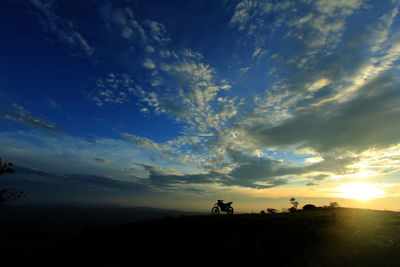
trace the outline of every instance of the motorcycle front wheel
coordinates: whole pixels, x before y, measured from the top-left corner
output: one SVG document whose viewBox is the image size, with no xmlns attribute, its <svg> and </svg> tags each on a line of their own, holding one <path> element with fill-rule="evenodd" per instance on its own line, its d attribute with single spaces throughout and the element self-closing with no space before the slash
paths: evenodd
<svg viewBox="0 0 400 267">
<path fill-rule="evenodd" d="M 217 207 L 213 207 L 212 210 L 212 214 L 214 215 L 218 215 L 219 213 L 219 208 Z"/>
<path fill-rule="evenodd" d="M 227 210 L 227 214 L 233 215 L 232 214 L 234 213 L 234 209 L 232 207 L 228 207 Z"/>
</svg>

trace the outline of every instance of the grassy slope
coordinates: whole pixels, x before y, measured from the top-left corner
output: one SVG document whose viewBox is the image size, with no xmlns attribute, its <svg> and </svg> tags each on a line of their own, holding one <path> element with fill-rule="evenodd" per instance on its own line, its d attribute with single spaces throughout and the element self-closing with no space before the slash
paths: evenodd
<svg viewBox="0 0 400 267">
<path fill-rule="evenodd" d="M 197 216 L 167 217 L 162 219 L 98 229 L 88 229 L 69 239 L 52 244 L 45 249 L 27 251 L 25 259 L 31 257 L 44 263 L 49 262 L 53 264 L 103 266 L 136 266 L 173 264 L 171 266 L 200 264 L 205 265 L 220 263 L 224 265 L 232 263 L 246 266 L 265 265 L 276 259 L 280 263 L 273 266 L 400 266 L 400 213 L 351 209 L 334 209 L 332 210 L 320 210 L 290 214 L 259 215 L 255 214 L 227 216 Z"/>
</svg>

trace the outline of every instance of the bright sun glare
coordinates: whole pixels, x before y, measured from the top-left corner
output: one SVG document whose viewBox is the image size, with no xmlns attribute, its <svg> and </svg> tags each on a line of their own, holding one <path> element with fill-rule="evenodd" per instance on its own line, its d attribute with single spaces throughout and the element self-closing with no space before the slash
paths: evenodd
<svg viewBox="0 0 400 267">
<path fill-rule="evenodd" d="M 385 197 L 385 192 L 379 188 L 377 184 L 355 183 L 351 183 L 338 188 L 339 193 L 338 194 L 339 197 L 346 198 L 361 200 L 370 200 L 372 199 Z"/>
</svg>

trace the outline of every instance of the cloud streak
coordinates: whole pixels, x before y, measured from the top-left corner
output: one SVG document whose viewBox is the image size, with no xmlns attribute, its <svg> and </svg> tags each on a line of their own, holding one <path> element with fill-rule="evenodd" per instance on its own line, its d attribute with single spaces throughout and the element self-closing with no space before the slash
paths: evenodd
<svg viewBox="0 0 400 267">
<path fill-rule="evenodd" d="M 52 133 L 61 134 L 65 134 L 66 132 L 60 129 L 53 123 L 47 121 L 41 118 L 33 116 L 30 112 L 26 111 L 23 107 L 13 103 L 12 108 L 6 108 L 0 107 L 0 113 L 4 119 L 12 120 L 25 125 L 46 131 Z"/>
</svg>

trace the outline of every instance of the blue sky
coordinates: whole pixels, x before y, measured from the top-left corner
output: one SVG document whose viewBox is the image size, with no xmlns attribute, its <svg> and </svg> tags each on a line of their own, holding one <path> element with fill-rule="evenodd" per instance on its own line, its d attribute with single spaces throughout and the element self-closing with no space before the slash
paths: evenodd
<svg viewBox="0 0 400 267">
<path fill-rule="evenodd" d="M 396 209 L 399 193 L 400 142 L 399 75 L 400 43 L 398 1 L 328 0 L 306 1 L 59 1 L 30 0 L 26 1 L 5 1 L 0 11 L 2 41 L 0 45 L 0 157 L 16 162 L 17 172 L 12 178 L 2 178 L 5 186 L 24 187 L 30 197 L 24 200 L 37 203 L 110 203 L 193 209 L 208 209 L 208 205 L 218 198 L 237 201 L 239 210 L 257 209 L 271 205 L 277 208 L 284 207 L 291 196 L 307 202 L 325 203 L 333 200 L 352 206 Z"/>
</svg>

